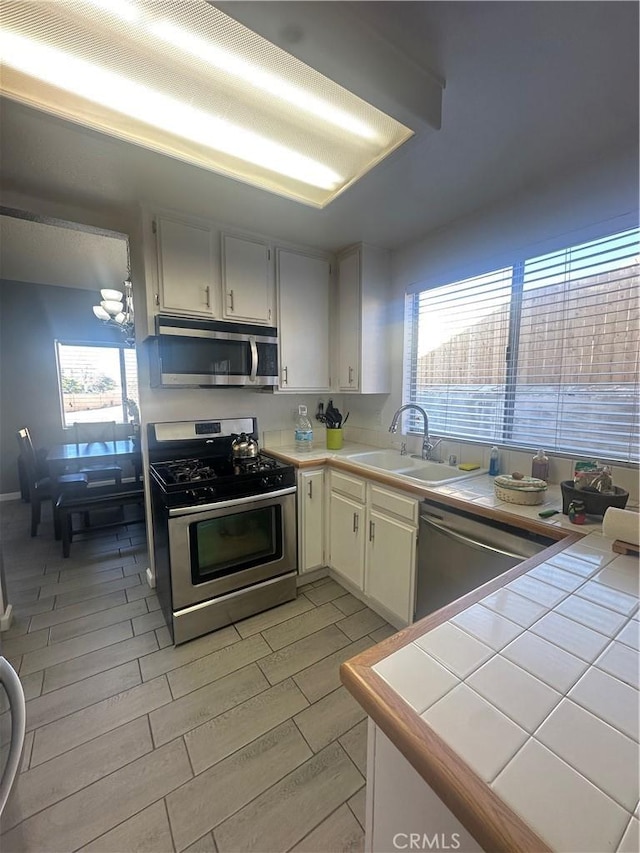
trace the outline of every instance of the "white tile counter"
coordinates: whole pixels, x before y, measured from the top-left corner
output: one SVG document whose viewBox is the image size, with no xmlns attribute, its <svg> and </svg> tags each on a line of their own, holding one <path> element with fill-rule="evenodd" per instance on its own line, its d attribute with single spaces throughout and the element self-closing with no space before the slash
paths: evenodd
<svg viewBox="0 0 640 853">
<path fill-rule="evenodd" d="M 373 671 L 472 769 L 501 800 L 554 851 L 638 851 L 639 765 L 639 579 L 638 558 L 613 554 L 610 542 L 596 533 L 560 552 L 421 635 L 418 624 L 407 630 L 409 642 L 371 666 Z"/>
<path fill-rule="evenodd" d="M 368 479 L 376 480 L 401 490 L 408 491 L 420 498 L 456 505 L 465 504 L 465 509 L 472 511 L 476 508 L 482 514 L 504 520 L 506 516 L 511 516 L 508 520 L 517 525 L 518 520 L 533 522 L 539 533 L 549 529 L 549 535 L 553 536 L 552 529 L 557 528 L 582 535 L 602 531 L 602 519 L 597 516 L 588 516 L 585 525 L 574 525 L 562 512 L 562 498 L 560 485 L 550 483 L 542 504 L 535 506 L 522 506 L 504 502 L 495 497 L 493 479 L 487 474 L 471 474 L 451 484 L 427 486 L 405 476 L 358 464 L 348 458 L 352 454 L 381 449 L 375 447 L 345 441 L 344 448 L 338 451 L 326 449 L 323 445 L 319 445 L 310 452 L 299 452 L 291 445 L 265 446 L 266 451 L 298 467 L 310 467 L 334 463 L 339 466 Z M 559 514 L 542 520 L 538 514 L 544 509 L 557 509 Z"/>
</svg>

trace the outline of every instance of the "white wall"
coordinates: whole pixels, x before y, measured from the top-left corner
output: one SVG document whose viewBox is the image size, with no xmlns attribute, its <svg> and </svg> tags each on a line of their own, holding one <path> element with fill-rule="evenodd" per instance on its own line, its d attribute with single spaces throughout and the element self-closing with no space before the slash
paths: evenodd
<svg viewBox="0 0 640 853">
<path fill-rule="evenodd" d="M 143 423 L 167 420 L 241 416 L 257 416 L 260 433 L 291 430 L 292 441 L 294 420 L 299 404 L 307 404 L 310 414 L 315 412 L 319 401 L 327 402 L 329 395 L 298 395 L 263 393 L 235 388 L 223 389 L 157 389 L 150 387 L 148 366 L 145 348 L 144 344 L 137 346 L 140 375 L 141 419 Z M 145 277 L 141 213 L 138 205 L 117 209 L 84 207 L 61 199 L 52 201 L 8 192 L 3 194 L 3 204 L 38 216 L 50 217 L 128 234 L 136 315 L 142 323 L 145 313 Z M 15 258 L 28 257 L 32 243 L 31 232 L 19 230 L 12 234 Z M 44 280 L 40 283 L 61 283 L 54 274 L 51 281 Z M 340 397 L 334 396 L 334 403 L 340 407 Z M 288 235 L 273 234 L 285 240 Z"/>
<path fill-rule="evenodd" d="M 402 381 L 404 301 L 405 292 L 425 289 L 496 268 L 520 255 L 545 252 L 638 224 L 638 151 L 634 148 L 602 159 L 579 173 L 558 175 L 500 203 L 478 211 L 473 215 L 457 221 L 393 252 L 391 257 L 393 289 L 390 318 L 392 330 L 391 372 L 391 395 L 369 399 L 345 394 L 344 402 L 345 410 L 351 409 L 350 426 L 376 431 L 380 443 L 389 442 L 391 437 L 385 434 L 394 412 L 402 403 Z M 477 450 L 469 449 L 476 454 L 473 460 L 464 453 L 457 455 L 465 461 L 475 461 Z M 631 483 L 637 496 L 637 475 L 633 471 Z"/>
<path fill-rule="evenodd" d="M 0 243 L 2 247 L 0 258 L 0 278 L 17 282 L 40 283 L 95 291 L 97 303 L 100 288 L 122 289 L 122 280 L 126 278 L 128 267 L 127 240 L 103 229 L 100 233 L 3 215 L 0 219 Z"/>
<path fill-rule="evenodd" d="M 638 201 L 638 153 L 633 149 L 606 156 L 587 169 L 575 174 L 550 176 L 535 187 L 524 188 L 518 195 L 462 219 L 392 253 L 393 295 L 390 314 L 392 333 L 392 394 L 371 396 L 345 395 L 334 400 L 343 412 L 351 411 L 349 427 L 385 431 L 391 421 L 393 413 L 402 401 L 402 366 L 404 289 L 429 287 L 492 268 L 526 249 L 543 252 L 573 239 L 587 239 L 603 227 L 599 223 L 616 220 L 621 228 L 637 219 Z M 174 389 L 168 390 L 150 389 L 143 379 L 143 421 L 167 419 L 258 414 L 261 432 L 291 429 L 297 405 L 303 402 L 314 412 L 318 401 L 329 395 L 294 396 L 263 394 L 236 389 Z M 143 314 L 144 286 L 144 266 L 141 242 L 141 221 L 138 206 L 121 209 L 94 209 L 59 200 L 37 199 L 5 192 L 2 203 L 40 214 L 129 233 L 135 299 L 139 317 Z M 147 370 L 143 356 L 141 363 L 143 375 Z M 273 235 L 285 239 L 287 235 Z"/>
<path fill-rule="evenodd" d="M 499 204 L 481 210 L 392 253 L 393 296 L 391 317 L 392 329 L 392 389 L 383 411 L 383 422 L 388 424 L 395 410 L 402 402 L 402 368 L 404 293 L 409 290 L 421 290 L 487 271 L 513 261 L 515 256 L 531 252 L 537 254 L 628 227 L 638 224 L 638 152 L 635 148 L 595 163 L 589 169 L 573 175 L 560 175 L 535 188 L 531 188 Z"/>
</svg>

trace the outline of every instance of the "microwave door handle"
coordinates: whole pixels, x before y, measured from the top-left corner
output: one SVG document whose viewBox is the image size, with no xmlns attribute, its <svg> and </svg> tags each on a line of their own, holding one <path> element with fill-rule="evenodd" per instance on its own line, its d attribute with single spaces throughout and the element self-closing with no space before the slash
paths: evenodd
<svg viewBox="0 0 640 853">
<path fill-rule="evenodd" d="M 249 336 L 249 343 L 251 351 L 252 361 L 250 376 L 250 380 L 254 383 L 256 380 L 258 368 L 258 352 L 256 340 L 255 336 Z"/>
</svg>

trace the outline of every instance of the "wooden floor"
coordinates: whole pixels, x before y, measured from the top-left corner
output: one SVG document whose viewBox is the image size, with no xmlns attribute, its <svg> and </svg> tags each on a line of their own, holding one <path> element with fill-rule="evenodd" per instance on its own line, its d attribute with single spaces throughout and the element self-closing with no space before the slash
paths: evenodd
<svg viewBox="0 0 640 853">
<path fill-rule="evenodd" d="M 143 525 L 135 524 L 73 542 L 70 559 L 62 559 L 47 512 L 36 539 L 29 538 L 29 507 L 19 502 L 0 503 L 2 543 L 9 595 L 17 614 L 13 627 L 1 636 L 2 653 L 18 668 L 27 699 L 27 734 L 22 771 L 15 794 L 2 819 L 1 851 L 159 851 L 331 851 L 363 849 L 366 725 L 363 712 L 339 682 L 338 664 L 394 632 L 382 619 L 328 578 L 302 588 L 297 600 L 174 648 L 144 573 L 148 563 Z"/>
</svg>

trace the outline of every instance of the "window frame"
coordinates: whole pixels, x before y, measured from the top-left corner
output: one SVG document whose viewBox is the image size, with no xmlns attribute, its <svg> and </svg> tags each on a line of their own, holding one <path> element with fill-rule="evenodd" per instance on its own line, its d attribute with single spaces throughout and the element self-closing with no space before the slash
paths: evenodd
<svg viewBox="0 0 640 853">
<path fill-rule="evenodd" d="M 533 451 L 540 445 L 519 443 L 514 438 L 516 395 L 527 381 L 518 382 L 518 364 L 520 353 L 520 337 L 523 325 L 523 309 L 526 265 L 548 255 L 566 253 L 592 243 L 603 242 L 635 231 L 635 242 L 640 241 L 640 228 L 635 224 L 582 240 L 574 239 L 569 245 L 546 252 L 535 251 L 514 253 L 514 260 L 510 263 L 504 262 L 481 273 L 457 277 L 450 281 L 419 289 L 415 284 L 405 294 L 403 365 L 403 403 L 423 404 L 418 401 L 418 356 L 421 295 L 466 282 L 474 278 L 495 274 L 504 269 L 511 270 L 509 307 L 508 340 L 505 356 L 505 379 L 500 392 L 503 399 L 502 414 L 494 438 L 488 440 L 486 436 L 460 436 L 455 433 L 435 430 L 435 434 L 459 443 L 486 445 L 497 444 L 515 451 Z M 629 419 L 629 456 L 622 458 L 615 455 L 615 449 L 608 454 L 562 448 L 544 448 L 548 455 L 571 459 L 597 456 L 607 463 L 639 468 L 640 460 L 632 455 L 632 440 L 635 433 L 633 416 Z M 421 421 L 416 412 L 408 411 L 405 415 L 406 433 L 412 435 L 422 435 Z"/>
<path fill-rule="evenodd" d="M 74 429 L 73 424 L 67 424 L 64 408 L 64 393 L 62 387 L 62 371 L 60 347 L 73 347 L 109 349 L 118 351 L 119 356 L 122 420 L 116 420 L 116 427 L 130 424 L 126 401 L 130 397 L 127 382 L 125 360 L 125 352 L 130 351 L 135 352 L 135 348 L 124 342 L 83 341 L 63 339 L 54 339 L 54 345 L 58 390 L 58 398 L 60 407 L 61 427 L 66 432 Z"/>
</svg>

